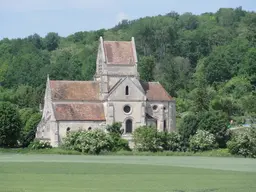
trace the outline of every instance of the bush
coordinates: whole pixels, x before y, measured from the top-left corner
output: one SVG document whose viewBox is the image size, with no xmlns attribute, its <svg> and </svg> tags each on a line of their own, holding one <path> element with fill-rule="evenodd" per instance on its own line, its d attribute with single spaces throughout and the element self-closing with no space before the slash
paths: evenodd
<svg viewBox="0 0 256 192">
<path fill-rule="evenodd" d="M 113 152 L 122 150 L 123 152 L 123 150 L 128 151 L 132 150 L 130 149 L 128 140 L 122 138 L 117 136 L 111 135 L 110 135 L 113 141 L 111 149 Z"/>
<path fill-rule="evenodd" d="M 230 137 L 227 131 L 228 127 L 228 122 L 229 124 L 228 118 L 225 114 L 219 111 L 205 111 L 207 112 L 203 112 L 198 115 L 199 122 L 198 127 L 199 130 L 204 130 L 209 132 L 215 135 L 216 140 L 220 148 L 224 148 L 226 147 L 226 143 Z"/>
<path fill-rule="evenodd" d="M 21 127 L 22 126 L 21 123 L 19 114 L 17 109 L 16 106 L 8 102 L 0 102 L 0 146 L 5 147 L 13 147 L 17 145 L 17 141 L 20 135 Z"/>
<path fill-rule="evenodd" d="M 162 147 L 164 150 L 173 151 L 181 151 L 181 137 L 179 133 L 175 132 L 169 132 L 171 133 L 163 132 L 159 132 L 161 133 L 157 133 L 159 134 L 162 145 Z"/>
<path fill-rule="evenodd" d="M 47 142 L 36 140 L 35 140 L 29 144 L 28 148 L 35 150 L 42 149 L 48 149 L 53 147 L 51 145 L 50 142 Z"/>
<path fill-rule="evenodd" d="M 246 157 L 256 158 L 256 128 L 245 128 L 244 130 L 236 131 L 232 133 L 232 135 L 231 140 L 227 142 L 227 146 L 230 153 L 236 155 L 240 155 Z"/>
<path fill-rule="evenodd" d="M 64 146 L 68 149 L 72 149 L 76 150 L 80 152 L 92 154 L 98 154 L 102 152 L 109 151 L 111 151 L 113 146 L 113 141 L 110 135 L 107 134 L 103 131 L 99 129 L 94 129 L 96 130 L 85 131 L 73 132 L 69 133 L 69 134 L 65 140 L 64 138 Z"/>
<path fill-rule="evenodd" d="M 121 136 L 123 132 L 123 130 L 121 128 L 122 124 L 118 122 L 117 122 L 110 125 L 106 127 L 108 128 L 106 128 L 113 141 L 112 151 L 116 151 L 125 150 L 130 151 L 129 144 L 127 140 L 121 138 Z"/>
<path fill-rule="evenodd" d="M 153 127 L 141 126 L 143 127 L 139 127 L 136 129 L 135 130 L 133 134 L 133 138 L 135 146 L 134 149 L 140 151 L 148 151 L 155 152 L 163 149 L 162 148 L 163 143 L 161 141 L 160 137 L 159 137 L 157 129 Z"/>
<path fill-rule="evenodd" d="M 80 131 L 72 131 L 68 134 L 66 138 L 64 138 L 64 143 L 63 141 L 62 147 L 68 150 L 75 150 L 79 151 L 79 149 L 76 144 L 77 144 L 78 138 L 82 133 L 83 135 L 83 131 L 79 130 Z"/>
<path fill-rule="evenodd" d="M 190 150 L 195 152 L 202 151 L 210 150 L 215 148 L 216 147 L 216 143 L 215 136 L 209 132 L 207 131 L 202 130 L 198 130 L 195 135 L 191 137 L 189 142 Z"/>
</svg>

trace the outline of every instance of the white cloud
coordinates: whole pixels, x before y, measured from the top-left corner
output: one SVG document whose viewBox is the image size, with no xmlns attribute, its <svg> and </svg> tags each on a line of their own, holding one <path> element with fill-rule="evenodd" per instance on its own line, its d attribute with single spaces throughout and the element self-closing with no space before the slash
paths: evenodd
<svg viewBox="0 0 256 192">
<path fill-rule="evenodd" d="M 128 15 L 127 15 L 123 12 L 119 12 L 116 17 L 117 21 L 117 22 L 121 22 L 121 21 L 129 18 Z"/>
<path fill-rule="evenodd" d="M 116 0 L 0 0 L 0 10 L 5 11 L 13 11 L 18 12 L 35 11 L 54 10 L 73 9 L 98 9 L 107 8 L 108 6 L 112 6 L 114 5 Z"/>
</svg>

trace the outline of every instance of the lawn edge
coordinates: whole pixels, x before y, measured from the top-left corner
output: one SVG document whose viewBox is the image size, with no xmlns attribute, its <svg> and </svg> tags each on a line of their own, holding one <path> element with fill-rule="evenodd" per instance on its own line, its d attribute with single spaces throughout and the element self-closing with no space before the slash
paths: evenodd
<svg viewBox="0 0 256 192">
<path fill-rule="evenodd" d="M 219 149 L 215 150 L 193 153 L 195 152 L 174 152 L 170 151 L 158 152 L 145 152 L 131 151 L 127 151 L 107 152 L 101 153 L 98 155 L 111 156 L 191 156 L 212 157 L 234 157 L 241 158 L 241 156 L 238 156 L 230 154 L 227 149 Z M 93 155 L 91 154 L 87 154 L 76 151 L 71 150 L 67 150 L 60 148 L 43 149 L 33 150 L 26 148 L 16 148 L 14 149 L 0 148 L 0 154 L 48 154 L 69 155 Z"/>
</svg>

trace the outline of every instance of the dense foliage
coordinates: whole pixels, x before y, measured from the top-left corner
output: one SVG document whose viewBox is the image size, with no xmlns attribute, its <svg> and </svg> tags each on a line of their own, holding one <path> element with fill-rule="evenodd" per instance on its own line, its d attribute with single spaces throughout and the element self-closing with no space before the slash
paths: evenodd
<svg viewBox="0 0 256 192">
<path fill-rule="evenodd" d="M 172 96 L 176 97 L 179 115 L 189 111 L 195 112 L 212 109 L 221 111 L 227 114 L 229 118 L 234 120 L 238 117 L 246 118 L 255 114 L 255 105 L 256 65 L 256 39 L 255 35 L 256 27 L 256 13 L 246 11 L 239 7 L 235 9 L 227 8 L 221 8 L 215 13 L 206 13 L 199 15 L 188 13 L 180 14 L 173 12 L 163 15 L 142 18 L 130 21 L 124 20 L 113 28 L 87 32 L 78 32 L 65 38 L 61 37 L 56 33 L 50 32 L 44 37 L 34 34 L 23 39 L 4 39 L 0 41 L 0 82 L 2 86 L 0 93 L 0 100 L 9 101 L 16 104 L 21 108 L 30 107 L 37 107 L 41 101 L 47 75 L 48 73 L 51 79 L 88 80 L 92 79 L 95 69 L 96 55 L 100 36 L 107 40 L 129 40 L 134 35 L 139 62 L 138 67 L 142 79 L 149 81 L 160 81 Z M 240 119 L 237 123 L 243 123 Z"/>
<path fill-rule="evenodd" d="M 17 141 L 20 135 L 21 126 L 21 122 L 20 120 L 18 111 L 15 105 L 14 105 L 9 102 L 0 102 L 0 147 L 10 147 L 17 146 Z"/>
<path fill-rule="evenodd" d="M 44 149 L 49 149 L 53 147 L 51 145 L 50 142 L 46 141 L 40 141 L 36 139 L 35 140 L 31 142 L 28 146 L 28 148 L 33 150 Z"/>
<path fill-rule="evenodd" d="M 256 158 L 256 127 L 252 128 L 248 128 L 238 131 L 233 132 L 232 137 L 230 141 L 228 141 L 227 146 L 231 154 L 244 156 L 245 157 L 251 157 Z"/>
<path fill-rule="evenodd" d="M 158 134 L 161 140 L 162 148 L 163 150 L 168 151 L 182 151 L 182 142 L 183 142 L 181 138 L 181 135 L 177 132 L 171 132 L 169 133 L 165 132 L 162 132 L 158 133 Z"/>
<path fill-rule="evenodd" d="M 176 100 L 177 106 L 177 125 L 180 136 L 169 136 L 176 141 L 181 140 L 182 150 L 189 147 L 189 138 L 196 134 L 196 130 L 204 130 L 214 134 L 219 147 L 226 147 L 226 143 L 229 138 L 227 130 L 230 120 L 234 120 L 232 126 L 238 126 L 244 123 L 246 119 L 256 119 L 256 13 L 246 11 L 239 7 L 234 9 L 228 8 L 221 8 L 215 13 L 206 13 L 199 15 L 188 13 L 180 14 L 173 12 L 163 15 L 142 18 L 131 21 L 124 20 L 114 27 L 107 30 L 103 29 L 89 32 L 78 32 L 64 38 L 53 32 L 48 33 L 44 38 L 34 34 L 25 38 L 11 39 L 6 38 L 0 41 L 0 101 L 10 102 L 18 107 L 21 115 L 21 124 L 17 131 L 22 130 L 21 145 L 27 146 L 31 139 L 24 140 L 24 138 L 33 138 L 26 136 L 30 130 L 33 130 L 39 118 L 38 112 L 39 104 L 43 102 L 43 96 L 47 75 L 52 79 L 67 80 L 91 80 L 95 72 L 96 55 L 100 36 L 107 40 L 130 40 L 133 35 L 135 39 L 139 63 L 138 68 L 142 80 L 150 81 L 159 81 Z M 153 140 L 145 138 L 145 142 L 151 142 L 149 149 L 153 151 L 162 148 L 169 148 L 164 140 L 160 142 L 158 137 L 154 137 L 154 130 L 146 130 L 146 135 Z M 116 143 L 120 142 L 116 148 L 116 150 L 128 145 L 117 134 L 112 134 Z M 83 150 L 91 151 L 83 146 Z M 89 135 L 86 131 L 85 138 Z M 180 150 L 176 146 L 174 150 Z"/>
<path fill-rule="evenodd" d="M 98 154 L 102 152 L 104 152 L 111 151 L 113 146 L 113 141 L 110 135 L 99 129 L 93 129 L 95 130 L 85 131 L 80 131 L 70 132 L 66 138 L 65 138 L 63 147 L 67 149 L 76 150 L 80 152 L 91 154 Z"/>
<path fill-rule="evenodd" d="M 133 141 L 135 146 L 135 150 L 142 151 L 149 151 L 154 152 L 166 150 L 164 151 L 181 151 L 182 142 L 180 134 L 176 132 L 166 133 L 168 132 L 160 132 L 154 127 L 141 126 L 141 127 L 136 128 L 133 134 Z"/>
<path fill-rule="evenodd" d="M 136 128 L 134 132 L 133 133 L 133 137 L 134 145 L 135 150 L 142 151 L 150 151 L 155 152 L 161 150 L 162 142 L 161 138 L 159 137 L 159 133 L 155 127 L 151 127 L 143 126 L 142 127 Z"/>
<path fill-rule="evenodd" d="M 216 147 L 215 142 L 216 144 L 216 140 L 214 135 L 208 131 L 202 130 L 198 130 L 195 135 L 193 135 L 190 139 L 189 143 L 190 147 L 190 150 L 195 152 L 202 151 L 210 150 L 215 148 Z"/>
<path fill-rule="evenodd" d="M 186 146 L 188 143 L 188 139 L 189 141 L 190 136 L 192 136 L 196 133 L 198 125 L 198 117 L 194 114 L 188 114 L 183 117 L 179 127 L 179 132 L 184 143 Z"/>
<path fill-rule="evenodd" d="M 95 129 L 87 131 L 82 131 L 84 130 L 78 131 L 70 132 L 64 140 L 64 143 L 62 147 L 63 147 L 69 150 L 74 150 L 85 153 L 94 154 L 98 154 L 102 152 L 113 152 L 123 150 L 129 151 L 130 149 L 127 140 L 121 138 L 122 132 L 121 127 L 121 123 L 117 122 L 107 126 L 107 133 L 100 129 Z"/>
<path fill-rule="evenodd" d="M 220 148 L 226 147 L 226 143 L 229 138 L 228 130 L 227 132 L 228 119 L 226 116 L 226 115 L 219 111 L 208 111 L 200 114 L 198 118 L 199 118 L 198 129 L 201 130 L 205 130 L 213 134 L 216 138 L 216 140 Z"/>
<path fill-rule="evenodd" d="M 127 140 L 122 138 L 121 136 L 122 136 L 124 130 L 122 128 L 121 130 L 122 124 L 120 122 L 116 122 L 111 125 L 108 125 L 106 129 L 111 137 L 113 141 L 112 146 L 112 151 L 117 151 L 124 150 L 129 151 L 130 149 L 129 144 Z"/>
</svg>

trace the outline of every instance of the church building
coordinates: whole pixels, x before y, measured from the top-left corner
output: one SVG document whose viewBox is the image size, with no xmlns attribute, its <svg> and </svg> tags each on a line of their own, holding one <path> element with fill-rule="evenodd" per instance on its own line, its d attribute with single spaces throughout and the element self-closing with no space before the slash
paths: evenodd
<svg viewBox="0 0 256 192">
<path fill-rule="evenodd" d="M 141 81 L 137 68 L 138 64 L 137 56 L 134 38 L 132 36 L 131 41 L 105 41 L 100 36 L 96 65 L 96 71 L 93 81 L 50 80 L 48 75 L 47 79 L 44 100 L 44 105 L 42 111 L 42 118 L 37 128 L 36 137 L 37 139 L 49 141 L 53 147 L 58 147 L 63 141 L 69 131 L 86 130 L 90 130 L 98 128 L 103 129 L 107 126 L 115 122 L 121 122 L 124 131 L 122 137 L 132 142 L 132 133 L 137 127 L 145 125 L 152 125 L 157 127 L 158 131 L 165 131 L 170 132 L 176 130 L 176 114 L 175 101 L 167 92 L 159 82 L 145 82 Z"/>
</svg>

